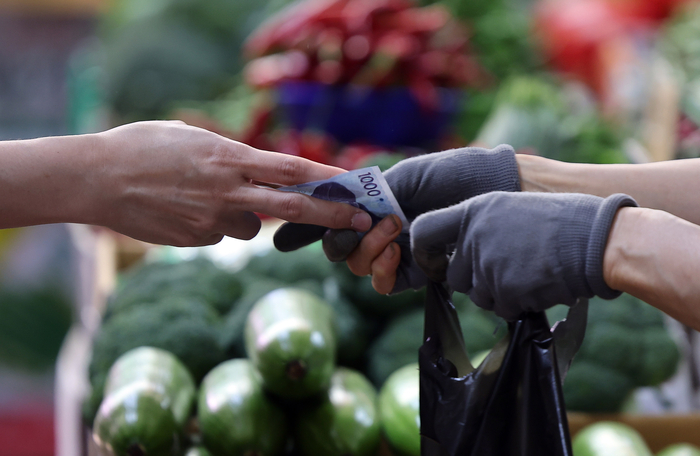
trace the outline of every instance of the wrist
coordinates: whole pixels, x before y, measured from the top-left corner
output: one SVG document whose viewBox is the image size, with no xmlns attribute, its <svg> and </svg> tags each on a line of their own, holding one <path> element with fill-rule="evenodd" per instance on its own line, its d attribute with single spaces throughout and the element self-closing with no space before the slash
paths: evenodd
<svg viewBox="0 0 700 456">
<path fill-rule="evenodd" d="M 74 217 L 78 223 L 98 225 L 105 225 L 102 214 L 110 212 L 109 200 L 104 196 L 110 193 L 105 189 L 109 184 L 105 171 L 108 166 L 105 159 L 109 155 L 106 142 L 100 133 L 80 135 L 76 137 L 80 142 L 80 156 L 74 159 L 80 170 L 81 178 L 76 180 L 74 211 Z"/>
<path fill-rule="evenodd" d="M 628 249 L 627 244 L 630 236 L 636 232 L 636 227 L 644 224 L 645 209 L 633 207 L 623 207 L 618 210 L 613 220 L 603 258 L 603 277 L 608 286 L 614 289 L 620 290 L 624 288 L 623 281 L 624 274 L 622 273 L 625 263 Z"/>
<path fill-rule="evenodd" d="M 548 193 L 571 192 L 571 189 L 567 188 L 569 177 L 568 169 L 571 164 L 534 155 L 517 154 L 516 159 L 522 192 L 544 192 Z"/>
<path fill-rule="evenodd" d="M 638 207 L 636 201 L 629 196 L 624 194 L 618 193 L 605 198 L 599 206 L 593 222 L 587 247 L 586 262 L 586 278 L 593 293 L 598 296 L 604 299 L 615 299 L 620 293 L 616 288 L 612 287 L 605 281 L 604 268 L 604 257 L 613 223 L 618 212 L 625 207 Z"/>
<path fill-rule="evenodd" d="M 52 223 L 71 223 L 96 224 L 95 214 L 100 205 L 95 201 L 96 185 L 101 181 L 95 174 L 96 170 L 95 161 L 97 143 L 97 135 L 91 134 L 51 138 L 46 138 L 46 142 L 42 146 L 42 155 L 46 158 L 53 179 L 59 184 L 55 186 L 53 195 L 47 195 L 47 199 L 54 201 L 53 206 L 54 212 L 49 214 Z"/>
</svg>

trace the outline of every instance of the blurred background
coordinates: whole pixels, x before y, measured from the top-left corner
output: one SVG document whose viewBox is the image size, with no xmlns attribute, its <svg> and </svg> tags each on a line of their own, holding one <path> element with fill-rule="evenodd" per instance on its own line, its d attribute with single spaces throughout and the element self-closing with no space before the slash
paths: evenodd
<svg viewBox="0 0 700 456">
<path fill-rule="evenodd" d="M 638 163 L 700 156 L 700 3 L 689 0 L 311 0 L 0 0 L 0 140 L 95 132 L 128 122 L 150 119 L 179 119 L 263 149 L 292 154 L 351 169 L 375 164 L 385 169 L 404 157 L 473 144 L 488 147 L 508 142 L 520 153 L 537 154 L 566 161 L 597 163 Z M 93 339 L 99 334 L 106 300 L 121 272 L 144 258 L 174 264 L 200 255 L 229 272 L 241 269 L 245 258 L 270 248 L 264 240 L 247 244 L 228 242 L 209 250 L 157 249 L 86 227 L 48 226 L 0 232 L 0 456 L 38 456 L 79 454 L 70 436 L 83 436 L 82 403 L 90 389 L 87 370 Z M 659 368 L 649 386 L 602 379 L 584 381 L 615 385 L 606 406 L 592 411 L 616 412 L 631 402 L 647 413 L 696 410 L 699 382 L 695 356 L 695 332 L 666 319 L 660 324 L 679 348 L 678 363 Z M 392 310 L 375 318 L 378 330 L 366 343 L 371 344 L 400 312 Z M 584 410 L 591 400 L 570 391 L 566 401 Z M 371 379 L 378 385 L 386 377 L 378 374 Z M 354 361 L 363 367 L 371 361 Z"/>
</svg>

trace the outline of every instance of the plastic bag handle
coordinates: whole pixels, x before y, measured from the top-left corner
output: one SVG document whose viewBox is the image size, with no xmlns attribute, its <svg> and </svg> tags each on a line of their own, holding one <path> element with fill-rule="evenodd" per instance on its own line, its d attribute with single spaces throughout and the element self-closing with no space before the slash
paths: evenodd
<svg viewBox="0 0 700 456">
<path fill-rule="evenodd" d="M 583 343 L 587 325 L 588 307 L 588 299 L 584 298 L 579 298 L 576 304 L 569 309 L 566 319 L 555 323 L 552 329 L 560 379 L 563 382 L 568 372 L 570 366 L 575 355 Z"/>
</svg>

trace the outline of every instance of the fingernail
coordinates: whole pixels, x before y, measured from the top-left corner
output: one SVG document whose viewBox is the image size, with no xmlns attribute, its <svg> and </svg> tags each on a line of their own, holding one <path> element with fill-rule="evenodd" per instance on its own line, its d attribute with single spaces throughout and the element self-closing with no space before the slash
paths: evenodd
<svg viewBox="0 0 700 456">
<path fill-rule="evenodd" d="M 358 231 L 362 232 L 367 231 L 371 228 L 372 221 L 370 216 L 365 212 L 357 212 L 353 217 L 351 221 L 351 226 Z"/>
<path fill-rule="evenodd" d="M 389 260 L 393 258 L 396 254 L 396 249 L 394 244 L 392 243 L 384 250 L 383 255 L 385 259 Z"/>
<path fill-rule="evenodd" d="M 381 230 L 381 232 L 387 236 L 393 235 L 399 228 L 399 227 L 395 220 L 393 216 L 388 216 L 380 222 L 379 227 Z"/>
</svg>

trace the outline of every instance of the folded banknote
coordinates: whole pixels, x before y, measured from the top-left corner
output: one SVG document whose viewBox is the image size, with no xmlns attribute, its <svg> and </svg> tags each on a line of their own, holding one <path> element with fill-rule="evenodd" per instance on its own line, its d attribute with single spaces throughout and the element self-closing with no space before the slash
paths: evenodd
<svg viewBox="0 0 700 456">
<path fill-rule="evenodd" d="M 409 223 L 379 168 L 375 166 L 355 170 L 340 174 L 326 180 L 306 183 L 292 186 L 279 188 L 280 191 L 294 192 L 301 193 L 324 200 L 346 203 L 359 208 L 369 213 L 373 221 L 373 225 L 388 215 L 395 214 L 401 219 L 403 227 L 402 232 L 408 232 Z"/>
</svg>

